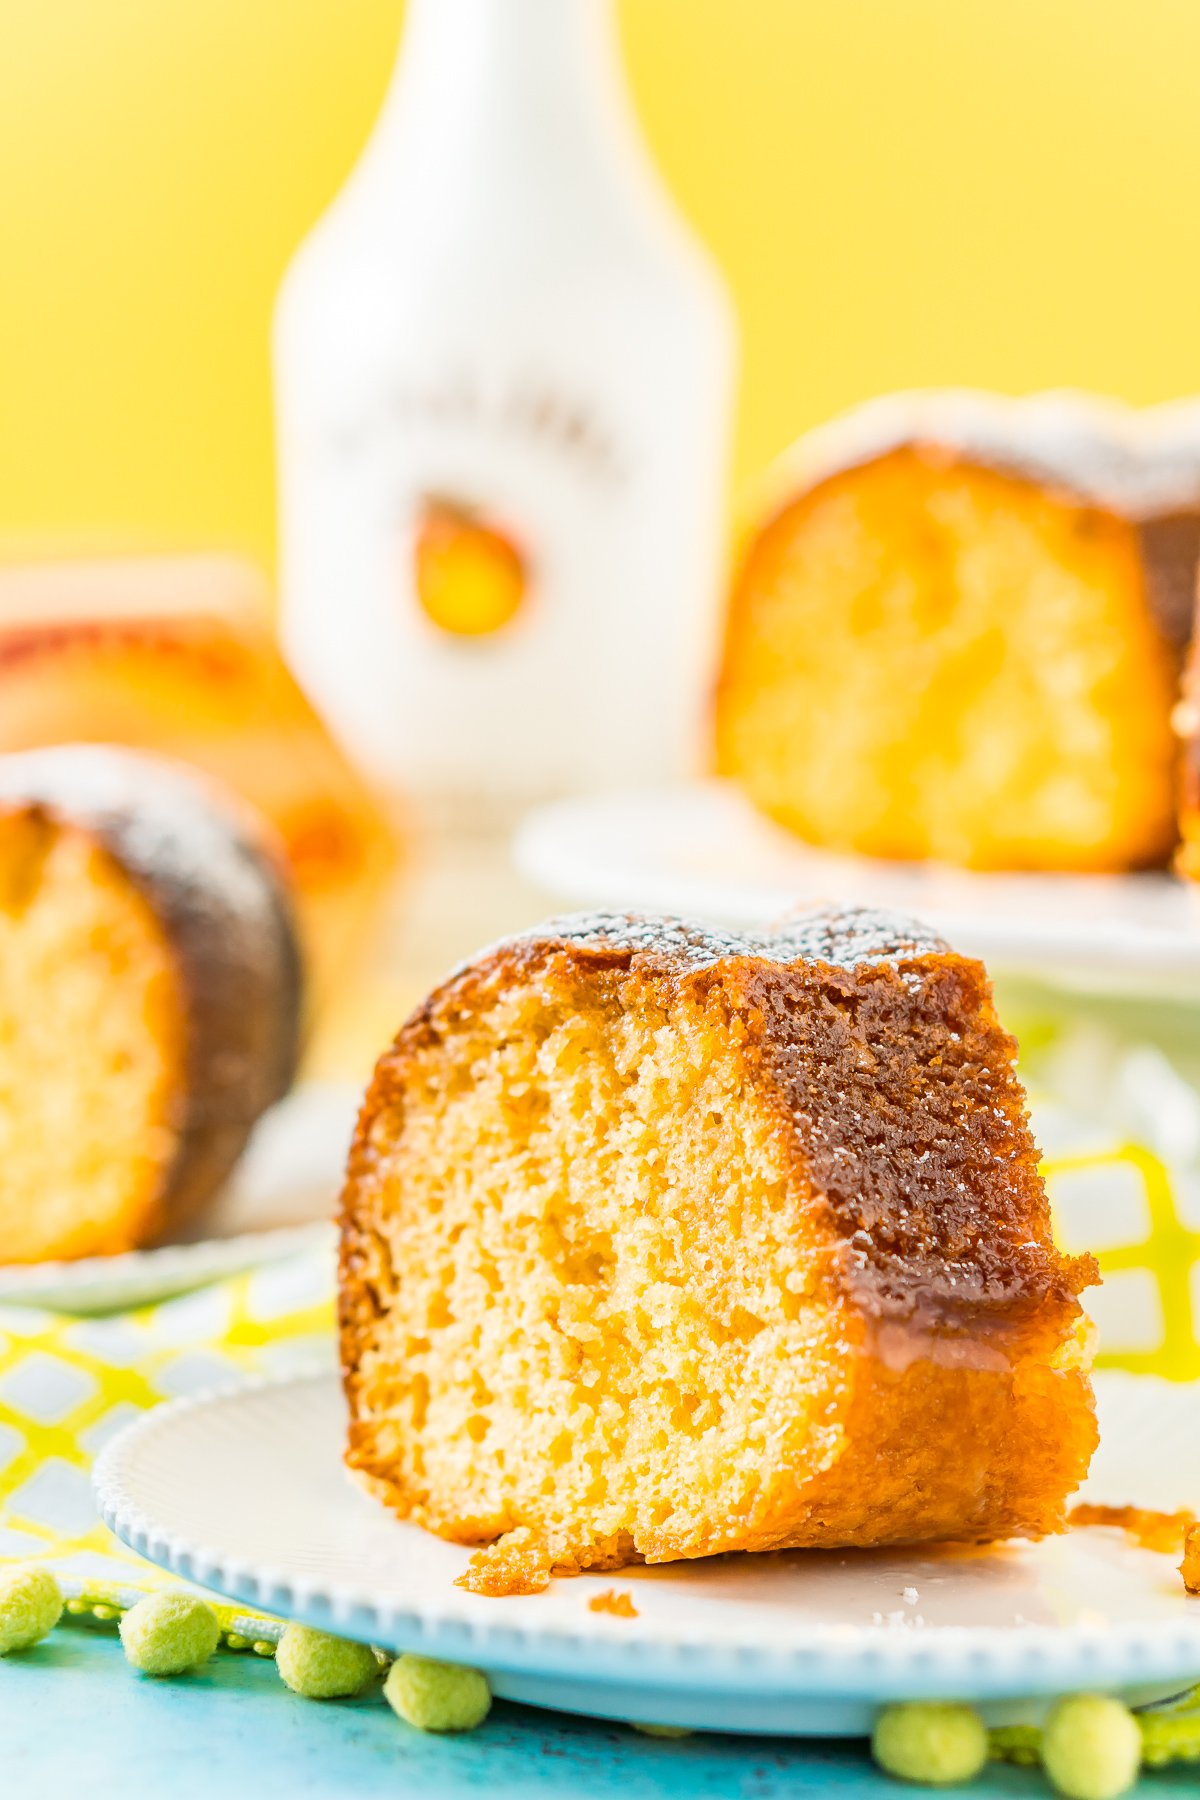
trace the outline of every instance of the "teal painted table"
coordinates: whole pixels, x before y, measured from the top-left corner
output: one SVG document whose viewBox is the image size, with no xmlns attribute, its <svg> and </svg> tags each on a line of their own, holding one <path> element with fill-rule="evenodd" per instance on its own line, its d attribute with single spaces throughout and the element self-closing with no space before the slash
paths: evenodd
<svg viewBox="0 0 1200 1800">
<path fill-rule="evenodd" d="M 35 1650 L 0 1661 L 0 1764 L 3 1792 L 24 1800 L 56 1800 L 71 1794 L 199 1800 L 245 1792 L 295 1800 L 463 1800 L 486 1793 L 490 1800 L 680 1800 L 780 1800 L 821 1794 L 844 1800 L 896 1800 L 904 1791 L 875 1773 L 861 1745 L 700 1736 L 674 1741 L 647 1739 L 627 1730 L 499 1703 L 481 1731 L 459 1739 L 424 1736 L 397 1721 L 377 1693 L 353 1702 L 307 1703 L 285 1690 L 271 1663 L 248 1656 L 219 1656 L 201 1674 L 166 1682 L 137 1677 L 126 1668 L 116 1639 L 80 1628 L 61 1629 Z M 1038 1773 L 998 1767 L 969 1790 L 973 1800 L 1048 1793 Z M 1200 1773 L 1194 1770 L 1150 1775 L 1142 1784 L 1142 1800 L 1198 1800 Z"/>
</svg>

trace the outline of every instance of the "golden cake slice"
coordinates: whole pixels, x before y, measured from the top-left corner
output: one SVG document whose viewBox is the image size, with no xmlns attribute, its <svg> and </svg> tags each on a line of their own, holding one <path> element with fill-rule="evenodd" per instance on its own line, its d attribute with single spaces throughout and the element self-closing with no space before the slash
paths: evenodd
<svg viewBox="0 0 1200 1800">
<path fill-rule="evenodd" d="M 716 763 L 768 814 L 815 844 L 894 859 L 938 859 L 979 868 L 1113 871 L 1166 864 L 1175 845 L 1177 748 L 1171 726 L 1200 550 L 1200 409 L 1193 403 L 1138 412 L 1070 395 L 1020 400 L 954 391 L 895 396 L 863 407 L 801 440 L 775 473 L 772 502 L 749 541 L 732 589 L 716 706 Z"/>
<path fill-rule="evenodd" d="M 195 1212 L 227 1176 L 259 1115 L 286 1091 L 295 1069 L 301 994 L 300 962 L 285 885 L 241 802 L 224 800 L 181 767 L 111 749 L 82 745 L 0 757 L 0 1263 L 26 1262 L 113 1253 L 153 1242 Z"/>
<path fill-rule="evenodd" d="M 271 626 L 264 582 L 254 569 L 230 557 L 194 556 L 73 564 L 16 566 L 0 571 L 0 752 L 63 743 L 106 742 L 174 757 L 194 765 L 246 799 L 267 819 L 282 843 L 310 973 L 310 994 L 319 1001 L 336 991 L 346 966 L 353 963 L 396 861 L 396 837 L 379 804 L 315 715 L 281 658 Z"/>
<path fill-rule="evenodd" d="M 1200 631 L 1195 631 L 1185 667 L 1180 700 L 1174 711 L 1173 722 L 1180 744 L 1179 803 L 1178 813 L 1179 839 L 1175 860 L 1176 871 L 1188 880 L 1200 883 Z M 1200 622 L 1200 594 L 1197 594 L 1196 617 Z"/>
<path fill-rule="evenodd" d="M 544 1586 L 550 1572 L 750 1550 L 949 1539 L 973 1542 L 1058 1530 L 1096 1441 L 1081 1290 L 1096 1278 L 1094 1262 L 1057 1252 L 1010 1039 L 997 1023 L 985 970 L 909 922 L 855 909 L 813 913 L 768 936 L 728 936 L 672 919 L 602 914 L 561 920 L 496 947 L 451 977 L 410 1019 L 378 1065 L 361 1113 L 344 1192 L 340 1278 L 341 1352 L 350 1416 L 347 1462 L 392 1510 L 458 1542 L 486 1546 L 467 1582 L 492 1593 Z"/>
</svg>

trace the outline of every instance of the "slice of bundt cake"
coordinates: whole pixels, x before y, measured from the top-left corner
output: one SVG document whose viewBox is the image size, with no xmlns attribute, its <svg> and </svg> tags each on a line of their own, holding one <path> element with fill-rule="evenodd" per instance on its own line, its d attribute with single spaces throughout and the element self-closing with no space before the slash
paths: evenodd
<svg viewBox="0 0 1200 1800">
<path fill-rule="evenodd" d="M 1085 1322 L 1077 1297 L 1096 1267 L 1056 1251 L 1010 1040 L 997 1023 L 985 970 L 906 921 L 855 910 L 812 914 L 767 937 L 724 936 L 672 919 L 596 915 L 558 921 L 497 947 L 451 977 L 410 1019 L 379 1063 L 360 1117 L 343 1200 L 340 1311 L 351 1467 L 397 1513 L 458 1542 L 485 1545 L 466 1581 L 487 1593 L 531 1590 L 559 1571 L 794 1546 L 844 1546 L 933 1539 L 979 1541 L 1055 1530 L 1096 1443 Z"/>
<path fill-rule="evenodd" d="M 804 438 L 779 466 L 765 520 L 750 540 L 733 585 L 716 706 L 716 764 L 771 816 L 816 844 L 890 858 L 936 858 L 979 868 L 1120 870 L 1167 863 L 1176 841 L 1176 746 L 1171 727 L 1200 545 L 1200 407 L 1192 404 L 1136 412 L 1070 395 L 1016 401 L 986 394 L 935 392 L 879 400 Z"/>
<path fill-rule="evenodd" d="M 25 1262 L 115 1252 L 151 1242 L 195 1211 L 228 1174 L 257 1118 L 290 1085 L 297 1053 L 300 973 L 288 899 L 254 827 L 178 766 L 119 751 L 84 745 L 0 757 L 0 1262 Z"/>
<path fill-rule="evenodd" d="M 1180 875 L 1194 882 L 1200 882 L 1200 595 L 1198 593 L 1196 611 L 1197 625 L 1185 667 L 1180 700 L 1172 717 L 1180 745 L 1179 806 L 1179 842 L 1174 865 Z"/>
</svg>

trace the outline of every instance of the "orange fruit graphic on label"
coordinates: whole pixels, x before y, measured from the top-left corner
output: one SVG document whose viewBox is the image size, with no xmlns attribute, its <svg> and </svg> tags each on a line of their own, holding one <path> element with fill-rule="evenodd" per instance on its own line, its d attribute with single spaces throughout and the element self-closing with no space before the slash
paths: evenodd
<svg viewBox="0 0 1200 1800">
<path fill-rule="evenodd" d="M 464 507 L 442 500 L 427 500 L 418 524 L 414 547 L 414 575 L 416 596 L 425 614 L 439 628 L 453 635 L 479 637 L 499 631 L 515 617 L 521 606 L 528 584 L 524 557 L 511 537 Z"/>
</svg>

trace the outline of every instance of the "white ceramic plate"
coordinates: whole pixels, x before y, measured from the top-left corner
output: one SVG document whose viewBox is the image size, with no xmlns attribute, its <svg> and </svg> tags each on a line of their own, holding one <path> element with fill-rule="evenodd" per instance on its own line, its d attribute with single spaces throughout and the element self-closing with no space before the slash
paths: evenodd
<svg viewBox="0 0 1200 1800">
<path fill-rule="evenodd" d="M 1200 894 L 1167 874 L 1088 876 L 974 873 L 937 865 L 892 863 L 827 853 L 806 845 L 759 815 L 733 787 L 716 781 L 563 801 L 540 807 L 525 820 L 515 839 L 514 856 L 523 875 L 568 901 L 590 906 L 659 910 L 746 926 L 762 926 L 804 901 L 850 901 L 898 910 L 931 922 L 960 950 L 1004 966 L 1105 991 L 1200 993 Z"/>
<path fill-rule="evenodd" d="M 229 1183 L 179 1240 L 152 1249 L 75 1261 L 0 1266 L 0 1304 L 30 1305 L 77 1313 L 95 1313 L 150 1303 L 299 1251 L 334 1241 L 331 1225 L 357 1105 L 357 1090 L 335 1084 L 310 1084 L 295 1091 L 263 1117 Z"/>
<path fill-rule="evenodd" d="M 555 1581 L 544 1595 L 487 1600 L 454 1586 L 469 1553 L 396 1521 L 353 1485 L 340 1464 L 344 1412 L 336 1380 L 326 1374 L 161 1407 L 126 1430 L 101 1455 L 94 1477 L 100 1511 L 119 1537 L 150 1560 L 237 1601 L 395 1650 L 409 1648 L 486 1668 L 496 1692 L 507 1698 L 604 1717 L 726 1729 L 822 1735 L 865 1732 L 879 1701 L 950 1695 L 986 1703 L 994 1720 L 1031 1716 L 1031 1698 L 1084 1688 L 1114 1689 L 1140 1700 L 1178 1690 L 1200 1676 L 1200 1601 L 1188 1598 L 1170 1558 L 1132 1546 L 1119 1532 L 1089 1529 L 1036 1545 L 1013 1543 L 984 1552 L 927 1549 L 732 1557 Z M 1103 1443 L 1087 1493 L 1100 1501 L 1176 1506 L 1200 1494 L 1196 1391 L 1141 1378 L 1110 1376 L 1099 1381 Z M 634 1597 L 636 1619 L 592 1612 L 588 1601 L 613 1587 Z"/>
</svg>

